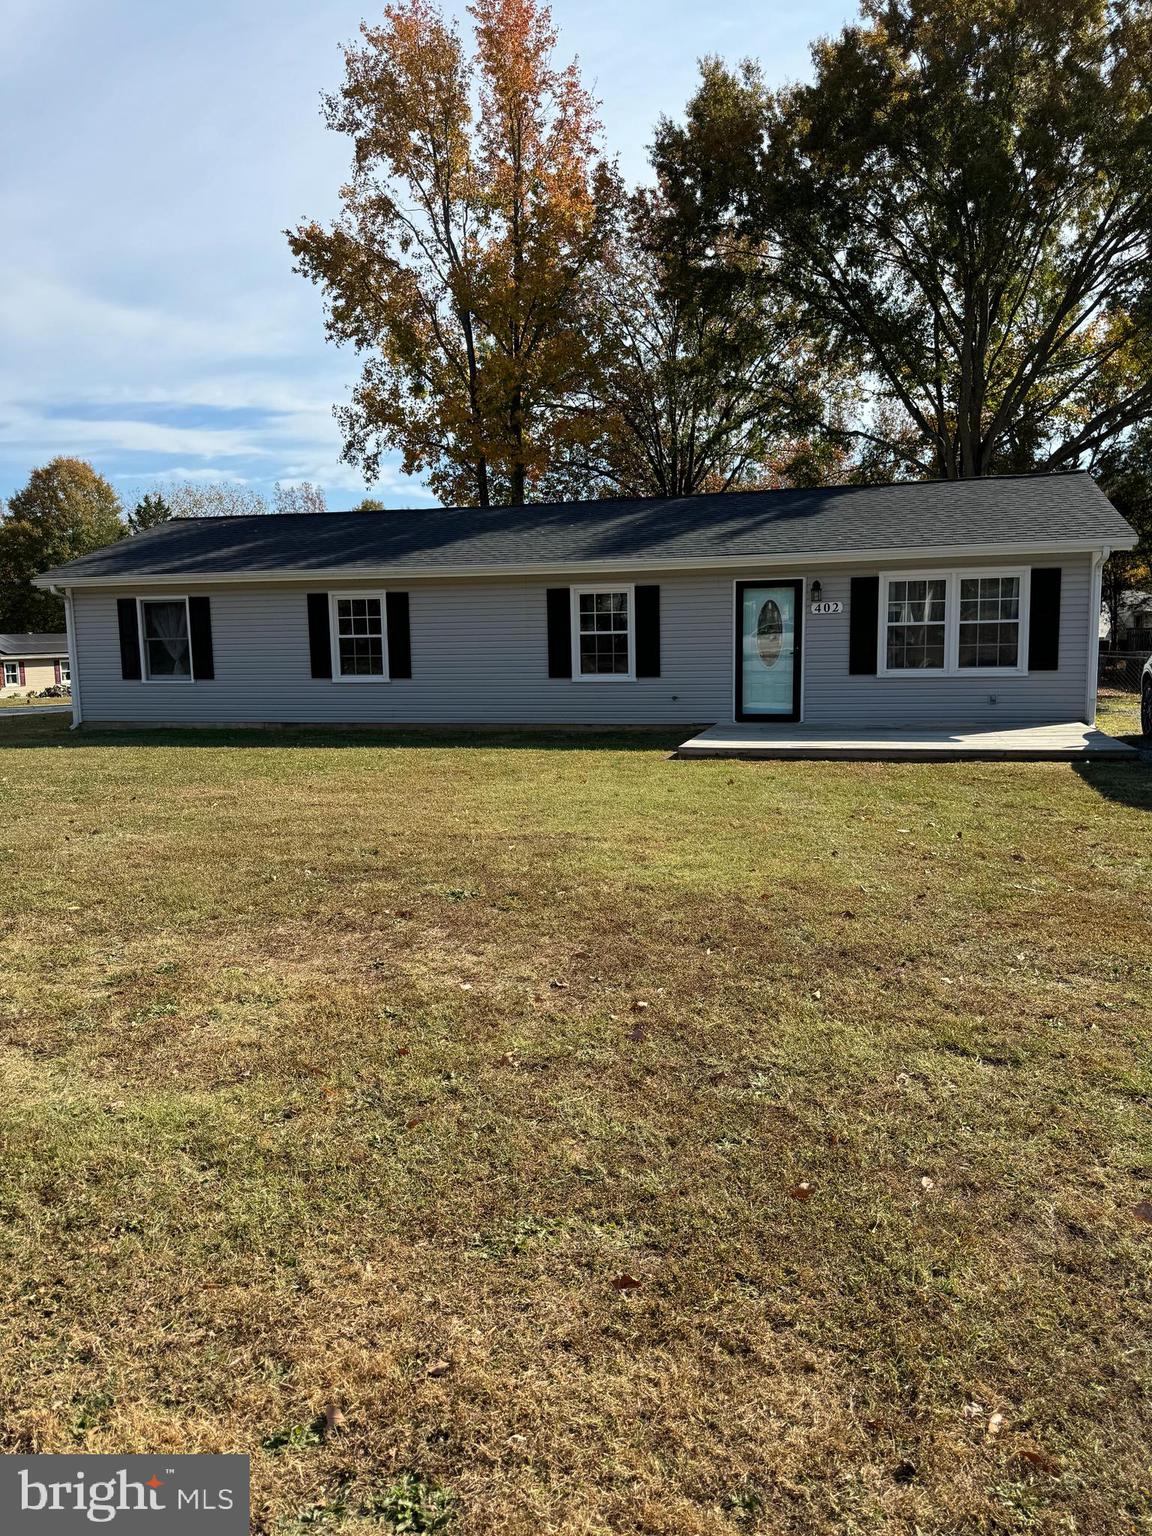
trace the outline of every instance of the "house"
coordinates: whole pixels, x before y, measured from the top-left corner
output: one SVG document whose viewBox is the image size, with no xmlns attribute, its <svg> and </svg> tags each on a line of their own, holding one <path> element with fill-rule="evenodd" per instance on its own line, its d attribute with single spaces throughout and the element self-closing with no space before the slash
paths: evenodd
<svg viewBox="0 0 1152 1536">
<path fill-rule="evenodd" d="M 11 697 L 34 693 L 54 685 L 70 685 L 71 674 L 67 634 L 0 634 L 0 697 Z"/>
<path fill-rule="evenodd" d="M 1106 606 L 1101 616 L 1101 639 L 1108 641 L 1112 650 L 1124 653 L 1146 655 L 1152 651 L 1152 591 L 1134 590 L 1123 593 L 1119 600 L 1117 633 L 1113 644 L 1111 616 Z"/>
<path fill-rule="evenodd" d="M 74 720 L 91 724 L 330 723 L 632 726 L 755 722 L 768 732 L 792 721 L 832 728 L 918 725 L 987 727 L 1094 719 L 1101 565 L 1111 548 L 1130 547 L 1136 538 L 1087 473 L 496 508 L 272 515 L 174 521 L 46 572 L 36 583 L 65 596 L 75 661 Z"/>
</svg>

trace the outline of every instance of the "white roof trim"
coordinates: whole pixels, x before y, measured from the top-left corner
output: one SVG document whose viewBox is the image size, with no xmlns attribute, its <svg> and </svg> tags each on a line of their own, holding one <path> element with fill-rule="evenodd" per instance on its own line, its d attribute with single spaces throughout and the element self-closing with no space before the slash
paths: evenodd
<svg viewBox="0 0 1152 1536">
<path fill-rule="evenodd" d="M 33 585 L 46 589 L 169 587 L 190 585 L 256 584 L 270 582 L 310 582 L 320 585 L 332 581 L 425 581 L 514 577 L 583 577 L 596 574 L 618 575 L 631 572 L 789 569 L 817 565 L 871 565 L 885 562 L 1030 557 L 1077 553 L 1095 554 L 1103 547 L 1133 547 L 1137 541 L 1134 532 L 1127 543 L 1115 536 L 1104 546 L 1099 539 L 1060 541 L 1048 546 L 1034 541 L 921 546 L 763 555 L 745 554 L 737 556 L 661 558 L 658 554 L 624 559 L 546 563 L 420 567 L 403 565 L 312 569 L 288 568 L 237 572 L 123 573 L 113 576 L 54 578 L 51 574 L 34 578 Z"/>
</svg>

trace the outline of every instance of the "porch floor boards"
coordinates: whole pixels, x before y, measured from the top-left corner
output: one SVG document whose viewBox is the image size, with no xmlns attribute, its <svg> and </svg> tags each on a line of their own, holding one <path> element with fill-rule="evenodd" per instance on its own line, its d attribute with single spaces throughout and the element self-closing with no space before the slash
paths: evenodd
<svg viewBox="0 0 1152 1536">
<path fill-rule="evenodd" d="M 1061 722 L 993 728 L 977 724 L 950 727 L 910 727 L 843 729 L 757 722 L 713 725 L 681 744 L 675 756 L 686 759 L 709 758 L 913 761 L 1136 759 L 1140 755 L 1135 747 L 1082 722 Z"/>
</svg>

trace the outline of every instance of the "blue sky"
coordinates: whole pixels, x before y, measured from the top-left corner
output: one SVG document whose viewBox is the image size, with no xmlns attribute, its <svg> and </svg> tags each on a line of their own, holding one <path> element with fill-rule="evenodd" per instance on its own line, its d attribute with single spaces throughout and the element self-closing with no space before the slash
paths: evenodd
<svg viewBox="0 0 1152 1536">
<path fill-rule="evenodd" d="M 276 479 L 318 481 L 333 507 L 353 504 L 366 489 L 358 473 L 343 463 L 331 405 L 344 399 L 357 372 L 356 357 L 323 341 L 320 294 L 294 273 L 281 231 L 304 216 L 330 217 L 346 164 L 346 145 L 320 123 L 319 94 L 340 82 L 340 47 L 375 10 L 358 0 L 5 0 L 0 36 L 0 231 L 0 497 L 24 483 L 31 468 L 60 452 L 86 457 L 111 478 L 129 503 L 157 480 L 186 477 L 245 481 L 267 491 Z M 608 141 L 630 181 L 646 179 L 645 147 L 660 112 L 679 113 L 693 86 L 701 54 L 756 55 L 776 82 L 807 74 L 809 40 L 842 26 L 856 6 L 824 0 L 800 8 L 787 0 L 557 0 L 562 56 L 579 55 L 586 79 L 601 98 Z M 432 499 L 391 462 L 373 490 L 390 505 L 420 504 Z"/>
</svg>

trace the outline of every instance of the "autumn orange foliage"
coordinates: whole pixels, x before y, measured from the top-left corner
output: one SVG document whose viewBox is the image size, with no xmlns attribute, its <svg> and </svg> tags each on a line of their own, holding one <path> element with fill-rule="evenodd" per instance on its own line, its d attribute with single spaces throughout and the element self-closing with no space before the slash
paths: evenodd
<svg viewBox="0 0 1152 1536">
<path fill-rule="evenodd" d="M 330 228 L 308 221 L 287 234 L 299 270 L 324 289 L 329 337 L 364 354 L 363 369 L 349 405 L 338 409 L 347 458 L 373 475 L 386 448 L 401 452 L 405 473 L 422 474 L 445 502 L 483 506 L 531 499 L 532 489 L 591 429 L 580 403 L 586 382 L 586 290 L 605 245 L 622 194 L 618 173 L 601 152 L 596 107 L 574 63 L 560 68 L 552 61 L 557 41 L 549 11 L 530 0 L 478 0 L 471 8 L 476 50 L 468 56 L 458 31 L 430 0 L 407 0 L 386 8 L 382 27 L 362 26 L 362 44 L 345 50 L 345 85 L 325 101 L 326 121 L 353 141 L 353 175 L 341 190 L 342 214 Z"/>
</svg>

